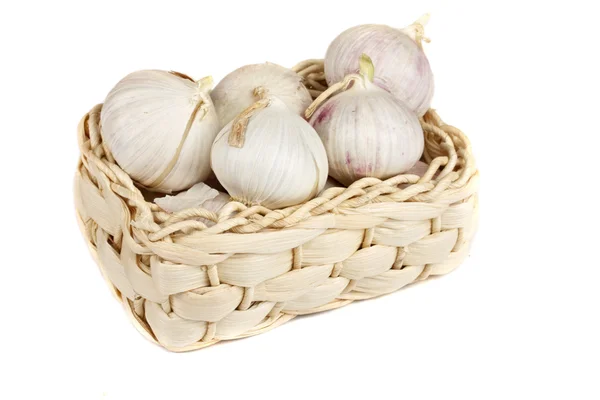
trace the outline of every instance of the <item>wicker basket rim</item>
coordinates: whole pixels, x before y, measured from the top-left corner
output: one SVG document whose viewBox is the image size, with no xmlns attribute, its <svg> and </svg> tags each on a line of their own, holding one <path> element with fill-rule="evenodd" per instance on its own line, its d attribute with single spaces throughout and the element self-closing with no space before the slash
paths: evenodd
<svg viewBox="0 0 600 400">
<path fill-rule="evenodd" d="M 429 164 L 429 169 L 423 176 L 403 174 L 384 180 L 369 177 L 360 179 L 346 188 L 331 188 L 305 203 L 276 210 L 271 210 L 262 206 L 249 206 L 233 201 L 226 205 L 218 215 L 201 207 L 188 209 L 175 213 L 166 212 L 154 203 L 146 201 L 141 191 L 128 174 L 120 168 L 102 141 L 100 122 L 101 104 L 97 104 L 82 118 L 78 127 L 78 141 L 82 157 L 77 174 L 86 175 L 95 184 L 102 188 L 113 192 L 125 200 L 130 208 L 132 225 L 143 231 L 147 231 L 149 240 L 156 241 L 177 232 L 201 231 L 206 234 L 237 233 L 253 233 L 268 229 L 281 229 L 291 227 L 309 219 L 331 213 L 338 213 L 342 210 L 363 209 L 371 204 L 386 203 L 444 203 L 444 197 L 452 198 L 452 194 L 473 186 L 475 192 L 478 175 L 469 139 L 461 130 L 443 122 L 434 109 L 430 109 L 420 121 L 425 135 L 424 161 Z M 315 74 L 324 79 L 316 66 L 322 68 L 322 60 L 306 60 L 293 68 L 302 76 L 309 87 L 320 84 L 314 79 Z M 108 182 L 96 182 L 95 175 L 86 173 L 91 169 L 98 169 L 108 178 Z M 197 219 L 203 218 L 213 221 L 216 225 L 208 227 Z"/>
</svg>

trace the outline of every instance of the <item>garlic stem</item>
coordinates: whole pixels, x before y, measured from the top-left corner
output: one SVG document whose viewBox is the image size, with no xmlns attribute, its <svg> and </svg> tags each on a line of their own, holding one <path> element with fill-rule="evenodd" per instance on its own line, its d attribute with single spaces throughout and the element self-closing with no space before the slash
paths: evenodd
<svg viewBox="0 0 600 400">
<path fill-rule="evenodd" d="M 310 106 L 306 109 L 305 114 L 306 119 L 309 119 L 320 105 L 330 97 L 337 93 L 338 91 L 343 90 L 344 82 L 337 82 L 331 86 L 317 97 Z"/>
<path fill-rule="evenodd" d="M 373 83 L 375 67 L 371 59 L 368 55 L 363 53 L 359 58 L 359 71 L 360 75 L 354 74 L 347 75 L 342 81 L 331 86 L 315 99 L 305 112 L 305 117 L 309 120 L 318 107 L 329 98 L 338 93 L 349 89 L 359 80 L 363 82 L 366 80 Z"/>
<path fill-rule="evenodd" d="M 265 108 L 270 105 L 270 100 L 267 98 L 268 90 L 262 86 L 258 86 L 253 91 L 253 95 L 259 99 L 256 103 L 244 110 L 233 122 L 231 131 L 228 140 L 228 145 L 239 148 L 243 147 L 245 140 L 245 132 L 250 119 L 257 111 Z"/>
<path fill-rule="evenodd" d="M 374 67 L 373 63 L 371 59 L 367 54 L 364 53 L 360 55 L 359 62 L 359 66 L 360 74 L 371 82 L 373 82 L 374 78 Z"/>
<path fill-rule="evenodd" d="M 196 94 L 191 98 L 194 103 L 198 102 L 208 104 L 210 104 L 209 95 L 210 89 L 212 88 L 214 81 L 212 76 L 207 76 L 202 78 L 196 82 L 197 86 L 197 90 Z M 204 113 L 200 119 L 201 121 L 206 114 L 206 109 Z"/>
<path fill-rule="evenodd" d="M 355 74 L 351 74 L 346 76 L 343 80 L 332 85 L 326 90 L 320 94 L 306 110 L 305 113 L 305 118 L 309 120 L 319 106 L 328 99 L 339 92 L 343 92 L 353 86 L 356 81 L 361 79 L 359 75 Z"/>
<path fill-rule="evenodd" d="M 212 76 L 207 76 L 202 78 L 197 82 L 199 91 L 204 92 L 208 91 L 213 86 L 214 82 L 214 80 Z"/>
<path fill-rule="evenodd" d="M 251 106 L 247 108 L 233 121 L 231 130 L 228 139 L 228 144 L 233 147 L 240 148 L 244 147 L 246 128 L 251 118 L 256 112 L 265 108 L 271 104 L 271 100 L 265 97 L 251 105 Z"/>
<path fill-rule="evenodd" d="M 265 99 L 268 93 L 268 91 L 265 87 L 261 86 L 257 86 L 253 91 L 254 96 L 261 100 Z"/>
<path fill-rule="evenodd" d="M 418 19 L 412 24 L 400 30 L 413 39 L 422 50 L 422 42 L 430 43 L 431 41 L 429 38 L 425 37 L 425 33 L 424 28 L 428 22 L 430 18 L 430 14 L 426 13 Z"/>
</svg>

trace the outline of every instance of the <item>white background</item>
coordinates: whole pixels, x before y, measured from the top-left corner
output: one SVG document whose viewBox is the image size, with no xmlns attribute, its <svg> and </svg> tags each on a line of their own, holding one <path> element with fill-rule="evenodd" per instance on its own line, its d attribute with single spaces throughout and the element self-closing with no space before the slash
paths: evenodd
<svg viewBox="0 0 600 400">
<path fill-rule="evenodd" d="M 133 2 L 129 1 L 13 1 L 0 4 L 0 89 L 1 237 L 0 398 L 151 399 L 268 398 L 285 399 L 600 399 L 600 273 L 597 158 L 600 147 L 598 120 L 599 97 L 598 24 L 593 2 L 376 1 L 200 1 Z M 425 47 L 436 77 L 435 107 L 446 121 L 463 129 L 471 139 L 481 173 L 481 225 L 470 257 L 457 271 L 384 297 L 311 317 L 299 318 L 264 335 L 217 345 L 193 353 L 171 354 L 150 343 L 135 330 L 106 287 L 81 238 L 74 215 L 72 184 L 78 153 L 75 130 L 80 117 L 102 99 L 119 78 L 134 70 L 147 68 L 176 69 L 197 78 L 210 74 L 217 80 L 240 65 L 270 60 L 289 67 L 306 58 L 322 57 L 330 40 L 345 28 L 362 23 L 377 22 L 403 27 L 428 10 L 433 15 L 426 32 L 433 42 Z"/>
</svg>

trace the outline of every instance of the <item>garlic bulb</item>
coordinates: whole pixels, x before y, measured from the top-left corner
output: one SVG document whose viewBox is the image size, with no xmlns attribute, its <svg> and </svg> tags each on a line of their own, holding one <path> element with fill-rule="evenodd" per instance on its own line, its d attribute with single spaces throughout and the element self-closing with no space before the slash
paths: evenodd
<svg viewBox="0 0 600 400">
<path fill-rule="evenodd" d="M 254 92 L 258 88 L 264 88 L 271 95 L 276 97 L 288 106 L 291 111 L 299 115 L 303 114 L 312 101 L 311 96 L 302 82 L 302 78 L 293 71 L 273 63 L 263 63 L 244 66 L 232 72 L 222 79 L 212 92 L 211 96 L 216 108 L 220 123 L 220 129 L 259 99 L 260 93 Z"/>
<path fill-rule="evenodd" d="M 331 85 L 342 80 L 346 75 L 357 72 L 357 66 L 356 61 L 362 53 L 368 54 L 378 68 L 374 83 L 391 92 L 394 96 L 403 101 L 420 117 L 429 109 L 434 90 L 433 74 L 426 56 L 421 45 L 421 40 L 430 41 L 423 37 L 424 32 L 423 25 L 428 21 L 428 16 L 424 16 L 412 25 L 402 30 L 383 25 L 362 25 L 351 28 L 340 34 L 330 45 L 326 53 L 324 65 L 327 82 Z"/>
<path fill-rule="evenodd" d="M 194 184 L 205 179 L 210 174 L 210 148 L 218 130 L 218 118 L 208 92 L 212 83 L 212 78 L 208 77 L 196 82 L 182 74 L 157 70 L 144 70 L 129 74 L 116 85 L 107 96 L 101 114 L 102 137 L 106 145 L 122 169 L 141 185 L 152 190 L 167 193 L 188 188 Z"/>
<path fill-rule="evenodd" d="M 315 131 L 304 119 L 291 110 L 278 98 L 261 91 L 263 98 L 251 106 L 221 130 L 214 142 L 211 156 L 213 169 L 218 179 L 234 200 L 250 205 L 261 205 L 274 209 L 299 204 L 316 196 L 326 183 L 328 171 L 326 154 L 322 143 Z"/>
<path fill-rule="evenodd" d="M 360 58 L 361 75 L 351 75 L 345 79 L 345 90 L 324 102 L 310 118 L 310 123 L 319 134 L 325 146 L 329 162 L 329 174 L 334 178 L 346 186 L 363 177 L 376 177 L 380 179 L 386 179 L 408 170 L 420 159 L 424 146 L 424 136 L 418 118 L 405 104 L 372 82 L 374 70 L 373 65 L 368 57 L 364 55 Z M 309 115 L 322 98 L 318 98 L 306 113 Z"/>
</svg>

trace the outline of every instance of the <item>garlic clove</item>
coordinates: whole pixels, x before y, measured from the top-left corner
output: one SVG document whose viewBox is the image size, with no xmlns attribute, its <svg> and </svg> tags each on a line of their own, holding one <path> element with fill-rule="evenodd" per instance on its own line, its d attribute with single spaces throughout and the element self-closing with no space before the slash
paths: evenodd
<svg viewBox="0 0 600 400">
<path fill-rule="evenodd" d="M 258 88 L 262 88 L 271 95 L 276 97 L 288 106 L 291 111 L 299 115 L 311 104 L 312 99 L 300 76 L 291 70 L 273 63 L 265 63 L 244 66 L 233 71 L 220 81 L 211 93 L 219 118 L 221 129 L 243 111 L 260 99 L 260 94 L 254 91 Z"/>
<path fill-rule="evenodd" d="M 423 116 L 430 106 L 434 91 L 433 74 L 427 58 L 422 48 L 421 41 L 429 41 L 424 35 L 423 25 L 427 22 L 428 15 L 405 29 L 398 29 L 383 25 L 362 25 L 353 27 L 343 32 L 334 39 L 327 49 L 324 64 L 326 79 L 330 86 L 341 81 L 349 74 L 356 73 L 358 68 L 356 61 L 361 54 L 365 53 L 369 55 L 377 68 L 374 83 L 392 93 L 395 97 L 404 102 L 419 116 Z"/>
<path fill-rule="evenodd" d="M 132 73 L 123 78 L 108 94 L 101 112 L 101 131 L 104 142 L 120 166 L 137 182 L 143 186 L 154 191 L 169 193 L 188 188 L 194 184 L 207 178 L 210 172 L 210 149 L 215 136 L 218 132 L 218 117 L 208 93 L 212 84 L 212 78 L 208 77 L 196 82 L 184 74 L 155 70 L 145 70 Z"/>
<path fill-rule="evenodd" d="M 261 205 L 274 209 L 299 204 L 316 196 L 325 185 L 328 170 L 326 153 L 322 143 L 315 131 L 304 119 L 291 110 L 278 97 L 268 96 L 241 113 L 239 117 L 225 126 L 217 136 L 212 149 L 212 167 L 217 177 L 234 200 L 250 205 Z"/>
</svg>

